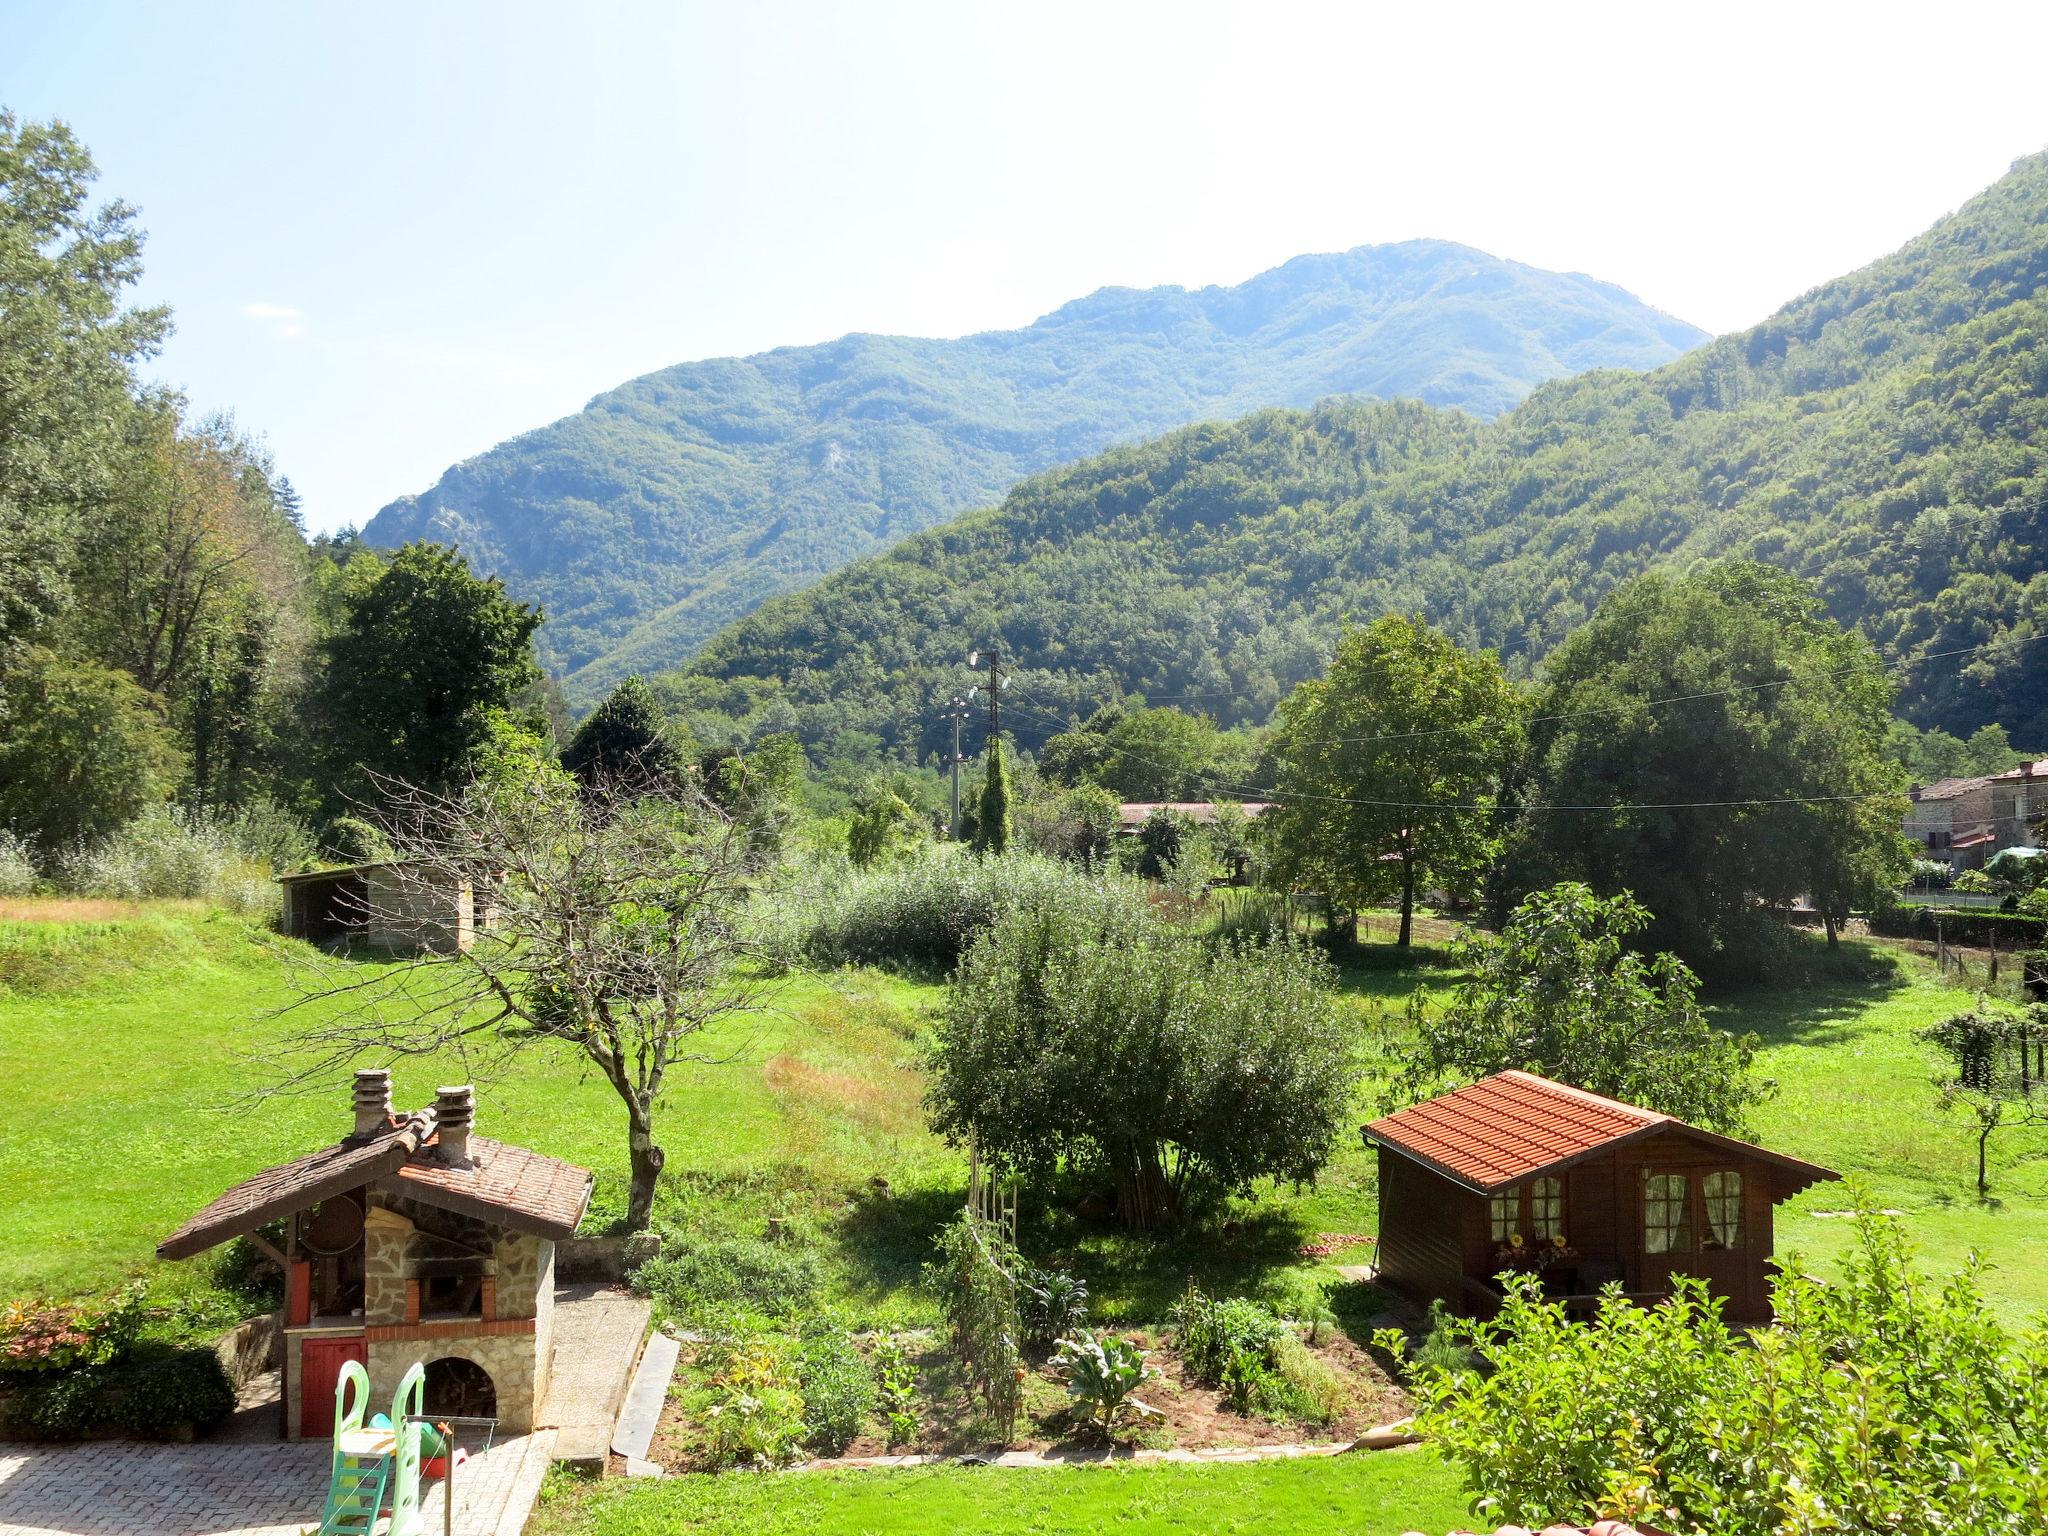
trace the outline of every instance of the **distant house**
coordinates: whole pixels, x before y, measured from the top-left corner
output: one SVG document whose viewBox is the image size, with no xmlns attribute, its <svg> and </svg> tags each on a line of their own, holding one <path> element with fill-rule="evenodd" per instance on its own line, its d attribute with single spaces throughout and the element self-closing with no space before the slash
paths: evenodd
<svg viewBox="0 0 2048 1536">
<path fill-rule="evenodd" d="M 1830 1170 L 1526 1072 L 1508 1071 L 1370 1123 L 1362 1134 L 1379 1149 L 1380 1279 L 1420 1302 L 1438 1300 L 1467 1315 L 1489 1315 L 1499 1302 L 1502 1271 L 1535 1269 L 1548 1292 L 1588 1310 L 1603 1287 L 1617 1281 L 1628 1298 L 1648 1304 L 1669 1295 L 1676 1275 L 1699 1275 L 1726 1301 L 1725 1316 L 1738 1323 L 1768 1322 L 1774 1207 L 1817 1182 L 1838 1177 Z"/>
<path fill-rule="evenodd" d="M 1153 813 L 1162 810 L 1184 816 L 1198 825 L 1212 825 L 1218 820 L 1218 802 L 1126 802 L 1119 805 L 1119 834 L 1134 836 Z M 1255 819 L 1271 807 L 1267 802 L 1248 801 L 1236 803 L 1247 819 Z"/>
<path fill-rule="evenodd" d="M 488 926 L 490 895 L 487 889 L 480 912 L 475 884 L 425 862 L 400 860 L 367 863 L 286 875 L 277 879 L 283 890 L 281 924 L 284 934 L 327 946 L 360 943 L 383 950 L 452 952 L 469 949 L 479 926 Z"/>
<path fill-rule="evenodd" d="M 494 1416 L 505 1433 L 526 1433 L 546 1392 L 551 1361 L 555 1242 L 574 1233 L 588 1203 L 593 1178 L 587 1169 L 470 1133 L 475 1110 L 470 1087 L 442 1088 L 435 1105 L 408 1115 L 393 1114 L 388 1071 L 355 1073 L 352 1131 L 334 1143 L 233 1186 L 162 1242 L 158 1257 L 179 1260 L 246 1234 L 284 1270 L 282 1430 L 287 1438 L 323 1438 L 331 1432 L 337 1378 L 345 1361 L 361 1362 L 369 1372 L 373 1401 L 388 1399 L 411 1364 L 425 1361 L 428 1412 Z M 258 1229 L 281 1218 L 287 1226 L 281 1251 L 262 1238 Z"/>
<path fill-rule="evenodd" d="M 1912 791 L 1904 830 L 1927 858 L 1947 861 L 1955 872 L 1979 868 L 1999 849 L 2033 842 L 2032 826 L 2048 811 L 2048 759 L 2026 763 L 2001 774 L 1945 779 Z"/>
</svg>

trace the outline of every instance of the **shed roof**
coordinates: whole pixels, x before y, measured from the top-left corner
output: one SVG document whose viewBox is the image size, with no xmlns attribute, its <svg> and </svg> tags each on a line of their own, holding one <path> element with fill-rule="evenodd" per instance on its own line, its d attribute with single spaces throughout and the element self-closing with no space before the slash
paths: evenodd
<svg viewBox="0 0 2048 1536">
<path fill-rule="evenodd" d="M 573 1235 L 587 1204 L 593 1180 L 587 1169 L 519 1147 L 472 1134 L 468 1138 L 468 1167 L 445 1162 L 439 1157 L 434 1112 L 429 1108 L 365 1139 L 351 1138 L 257 1174 L 224 1192 L 157 1247 L 160 1259 L 185 1258 L 338 1194 L 384 1179 L 395 1179 L 408 1197 L 549 1238 Z"/>
<path fill-rule="evenodd" d="M 1796 1188 L 1836 1176 L 1831 1170 L 1695 1127 L 1672 1117 L 1521 1071 L 1510 1070 L 1384 1117 L 1364 1127 L 1365 1137 L 1477 1192 L 1489 1193 L 1570 1164 L 1592 1153 L 1656 1131 L 1671 1130 L 1772 1163 L 1791 1175 Z"/>
<path fill-rule="evenodd" d="M 1163 810 L 1183 815 L 1199 824 L 1214 824 L 1218 815 L 1218 803 L 1211 801 L 1197 802 L 1124 802 L 1119 805 L 1119 820 L 1126 827 L 1136 827 L 1146 821 L 1153 812 Z M 1255 818 L 1271 807 L 1269 802 L 1246 801 L 1236 803 L 1247 818 Z"/>
<path fill-rule="evenodd" d="M 362 875 L 370 870 L 430 866 L 430 861 L 414 859 L 367 860 L 359 863 L 286 873 L 275 877 L 276 883 L 291 884 L 339 879 Z"/>
<path fill-rule="evenodd" d="M 2023 762 L 2013 768 L 1993 776 L 1994 780 L 2001 782 L 2008 782 L 2041 777 L 2048 777 L 2048 758 Z"/>
<path fill-rule="evenodd" d="M 1991 783 L 1991 775 L 1946 778 L 1936 781 L 1913 792 L 1910 798 L 1918 801 L 1955 799 Z"/>
</svg>

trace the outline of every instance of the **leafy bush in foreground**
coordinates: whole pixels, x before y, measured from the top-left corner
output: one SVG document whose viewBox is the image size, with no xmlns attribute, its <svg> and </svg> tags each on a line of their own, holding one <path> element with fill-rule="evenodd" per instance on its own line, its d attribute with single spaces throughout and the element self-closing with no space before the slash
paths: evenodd
<svg viewBox="0 0 2048 1536">
<path fill-rule="evenodd" d="M 1701 1281 L 1682 1279 L 1675 1298 L 1651 1310 L 1609 1300 L 1591 1325 L 1568 1322 L 1562 1304 L 1544 1301 L 1533 1276 L 1514 1280 L 1498 1317 L 1471 1330 L 1492 1368 L 1487 1374 L 1414 1362 L 1418 1430 L 1462 1470 L 1486 1521 L 1585 1523 L 1599 1517 L 1626 1518 L 1706 1536 L 1805 1536 L 1819 1532 L 1967 1531 L 1973 1536 L 2020 1536 L 2048 1529 L 2048 1335 L 2039 1323 L 2014 1336 L 1994 1318 L 1970 1269 L 1943 1283 L 1920 1274 L 1898 1221 L 1865 1211 L 1833 1284 L 1803 1275 L 1789 1262 L 1773 1284 L 1778 1324 L 1743 1337 L 1728 1329 Z M 1401 1335 L 1391 1329 L 1376 1342 L 1398 1350 Z"/>
<path fill-rule="evenodd" d="M 844 1327 L 828 1318 L 809 1319 L 800 1330 L 799 1376 L 807 1445 L 825 1455 L 839 1455 L 855 1440 L 876 1402 L 875 1378 Z"/>
<path fill-rule="evenodd" d="M 677 1252 L 661 1254 L 638 1267 L 630 1277 L 634 1287 L 657 1300 L 673 1315 L 691 1317 L 738 1306 L 770 1318 L 785 1318 L 813 1309 L 822 1283 L 817 1257 L 807 1249 L 750 1238 L 698 1240 Z"/>
<path fill-rule="evenodd" d="M 1289 1330 L 1272 1312 L 1249 1298 L 1214 1299 L 1192 1285 L 1172 1310 L 1177 1347 L 1195 1379 L 1219 1388 L 1236 1412 L 1273 1411 L 1279 1407 L 1281 1383 L 1276 1370 L 1279 1346 Z"/>
</svg>

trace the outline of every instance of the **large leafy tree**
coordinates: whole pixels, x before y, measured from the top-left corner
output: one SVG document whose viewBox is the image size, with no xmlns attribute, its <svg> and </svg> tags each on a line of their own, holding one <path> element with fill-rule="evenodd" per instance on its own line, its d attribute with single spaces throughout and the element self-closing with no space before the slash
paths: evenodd
<svg viewBox="0 0 2048 1536">
<path fill-rule="evenodd" d="M 26 652 L 14 672 L 16 716 L 0 734 L 0 825 L 36 843 L 46 853 L 112 832 L 170 794 L 182 764 L 159 700 L 124 674 L 35 647 Z"/>
<path fill-rule="evenodd" d="M 352 561 L 340 624 L 326 644 L 325 709 L 330 728 L 331 784 L 342 797 L 373 798 L 380 778 L 430 791 L 454 785 L 488 732 L 492 710 L 504 710 L 539 675 L 531 646 L 540 613 L 508 598 L 498 580 L 476 577 L 458 553 L 421 542 L 403 548 L 384 566 Z"/>
<path fill-rule="evenodd" d="M 1419 620 L 1396 615 L 1344 635 L 1324 677 L 1300 686 L 1283 702 L 1271 752 L 1280 764 L 1275 807 L 1262 818 L 1259 830 L 1272 846 L 1276 872 L 1295 887 L 1319 889 L 1348 909 L 1394 897 L 1401 907 L 1399 945 L 1409 946 L 1417 890 L 1428 881 L 1460 894 L 1474 888 L 1498 845 L 1495 798 L 1517 748 L 1522 702 L 1492 652 L 1469 652 Z"/>
<path fill-rule="evenodd" d="M 974 944 L 957 971 L 933 1047 L 930 1101 L 935 1127 L 956 1141 L 972 1140 L 994 1166 L 1041 1178 L 1063 1165 L 1113 1185 L 1120 1219 L 1141 1230 L 1174 1220 L 1194 1194 L 1246 1189 L 1260 1178 L 1307 1180 L 1327 1162 L 1351 1100 L 1351 1045 L 1336 1006 L 1326 960 L 1293 941 L 1241 948 L 1205 946 L 1153 920 L 1141 899 L 1111 883 L 1093 899 L 1014 905 Z"/>
<path fill-rule="evenodd" d="M 1670 953 L 1647 957 L 1625 947 L 1648 923 L 1648 912 L 1626 894 L 1603 899 L 1583 885 L 1568 883 L 1526 897 L 1497 935 L 1474 931 L 1459 942 L 1454 956 L 1469 978 L 1440 1009 L 1419 993 L 1411 1004 L 1413 1040 L 1395 1095 L 1413 1101 L 1502 1070 L 1522 1069 L 1721 1131 L 1740 1131 L 1749 1108 L 1771 1090 L 1753 1071 L 1756 1037 L 1736 1037 L 1713 1026 L 1697 1002 L 1697 978 Z"/>
<path fill-rule="evenodd" d="M 69 568 L 78 509 L 103 495 L 133 389 L 131 364 L 155 349 L 169 326 L 165 310 L 123 308 L 126 291 L 140 275 L 141 236 L 130 207 L 115 201 L 94 209 L 89 194 L 96 173 L 90 155 L 63 124 L 26 122 L 0 108 L 0 673 L 64 606 L 70 595 Z"/>
<path fill-rule="evenodd" d="M 1680 580 L 1650 575 L 1615 591 L 1554 656 L 1534 730 L 1523 878 L 1530 886 L 1573 877 L 1606 892 L 1629 890 L 1656 916 L 1646 941 L 1677 952 L 1695 966 L 1730 965 L 1758 953 L 1768 934 L 1760 906 L 1811 896 L 1833 932 L 1850 906 L 1904 877 L 1911 855 L 1900 829 L 1907 809 L 1902 770 L 1887 748 L 1891 686 L 1872 646 L 1826 617 L 1808 584 L 1770 567 L 1735 561 Z"/>
</svg>

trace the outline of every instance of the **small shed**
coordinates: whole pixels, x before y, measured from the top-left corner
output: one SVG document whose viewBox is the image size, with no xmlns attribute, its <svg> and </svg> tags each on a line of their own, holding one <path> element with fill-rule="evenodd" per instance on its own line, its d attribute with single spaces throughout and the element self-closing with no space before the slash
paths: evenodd
<svg viewBox="0 0 2048 1536">
<path fill-rule="evenodd" d="M 323 1438 L 331 1432 L 336 1381 L 345 1361 L 361 1362 L 369 1373 L 374 1400 L 388 1399 L 414 1361 L 425 1363 L 427 1412 L 495 1417 L 504 1433 L 528 1432 L 547 1390 L 551 1362 L 555 1242 L 574 1233 L 588 1203 L 593 1175 L 576 1165 L 473 1134 L 474 1096 L 469 1086 L 442 1088 L 435 1105 L 407 1115 L 392 1112 L 388 1071 L 355 1073 L 352 1132 L 331 1145 L 257 1174 L 228 1190 L 158 1245 L 159 1258 L 180 1260 L 244 1235 L 284 1268 L 282 1430 L 287 1438 Z M 282 1218 L 287 1227 L 281 1251 L 258 1229 Z"/>
<path fill-rule="evenodd" d="M 1508 1071 L 1374 1121 L 1362 1133 L 1379 1150 L 1380 1278 L 1420 1302 L 1441 1299 L 1455 1311 L 1484 1317 L 1499 1305 L 1502 1272 L 1535 1270 L 1548 1293 L 1590 1312 L 1604 1286 L 1617 1281 L 1629 1299 L 1651 1304 L 1670 1295 L 1675 1276 L 1700 1275 L 1726 1303 L 1724 1314 L 1732 1323 L 1768 1323 L 1774 1207 L 1819 1181 L 1839 1177 L 1831 1170 L 1527 1072 Z"/>
<path fill-rule="evenodd" d="M 427 950 L 446 954 L 469 949 L 481 920 L 474 883 L 436 865 L 412 859 L 358 864 L 278 876 L 283 892 L 281 923 L 284 934 L 317 944 L 335 946 L 359 943 L 396 952 Z"/>
</svg>

